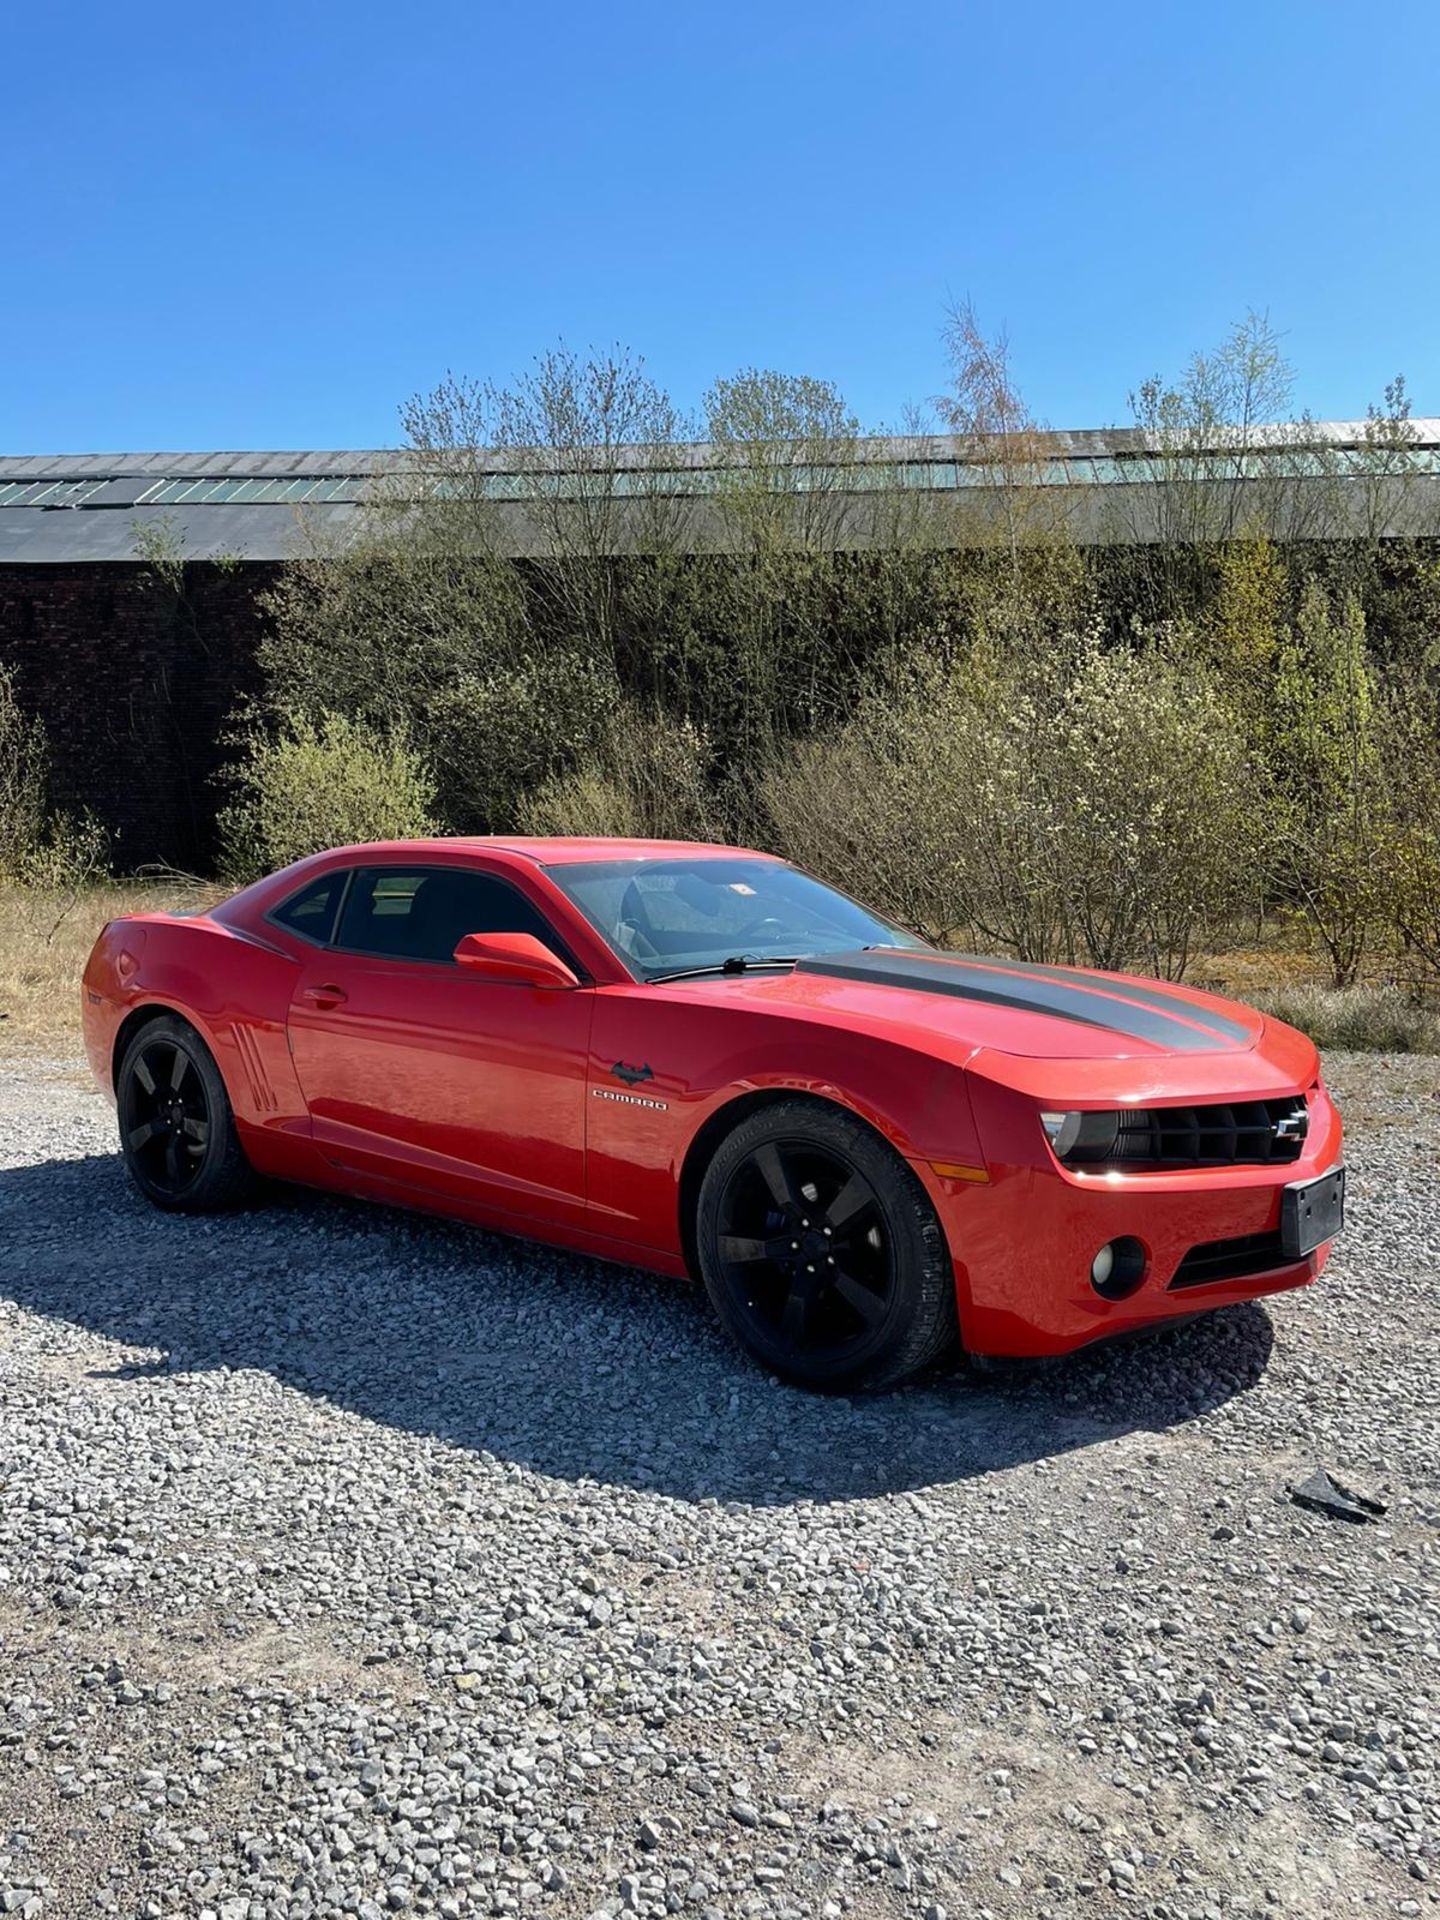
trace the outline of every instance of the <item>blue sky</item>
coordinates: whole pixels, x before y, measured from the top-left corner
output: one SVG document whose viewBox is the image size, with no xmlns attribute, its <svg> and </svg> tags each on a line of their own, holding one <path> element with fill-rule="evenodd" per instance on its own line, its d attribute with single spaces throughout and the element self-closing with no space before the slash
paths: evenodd
<svg viewBox="0 0 1440 1920">
<path fill-rule="evenodd" d="M 1298 370 L 1297 402 L 1329 417 L 1359 414 L 1395 371 L 1406 371 L 1417 412 L 1440 413 L 1440 148 L 1428 104 L 1440 62 L 1440 7 L 1431 0 L 1089 0 L 887 0 L 548 0 L 245 0 L 245 4 L 52 0 L 3 10 L 0 93 L 10 188 L 0 226 L 0 452 L 393 445 L 399 402 L 449 369 L 505 380 L 553 340 L 632 345 L 682 405 L 695 405 L 713 376 L 753 364 L 833 378 L 867 425 L 895 423 L 944 384 L 939 329 L 946 298 L 971 296 L 986 326 L 1007 328 L 1026 397 L 1057 428 L 1123 422 L 1132 386 L 1219 338 L 1250 307 L 1269 311 Z"/>
</svg>

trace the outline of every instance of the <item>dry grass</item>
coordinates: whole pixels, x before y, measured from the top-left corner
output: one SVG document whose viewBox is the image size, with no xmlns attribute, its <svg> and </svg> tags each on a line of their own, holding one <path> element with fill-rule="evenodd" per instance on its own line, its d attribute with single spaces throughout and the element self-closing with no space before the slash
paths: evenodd
<svg viewBox="0 0 1440 1920">
<path fill-rule="evenodd" d="M 80 978 L 94 941 L 105 922 L 128 912 L 191 909 L 219 897 L 218 889 L 184 879 L 161 882 L 127 881 L 87 887 L 78 897 L 0 883 L 0 1057 L 10 1059 L 39 1054 L 59 1056 L 80 1055 Z"/>
<path fill-rule="evenodd" d="M 1334 1050 L 1430 1054 L 1440 1051 L 1440 1009 L 1401 987 L 1361 985 L 1338 989 L 1313 984 L 1256 989 L 1253 1003 L 1272 1016 L 1306 1032 L 1323 1051 Z"/>
<path fill-rule="evenodd" d="M 80 977 L 94 941 L 105 921 L 133 911 L 194 910 L 222 897 L 216 885 L 179 877 L 164 881 L 122 880 L 87 888 L 78 898 L 0 883 L 0 1059 L 39 1055 L 80 1056 Z M 1440 1011 L 1395 987 L 1358 987 L 1337 993 L 1326 988 L 1316 959 L 1304 951 L 1297 929 L 1280 926 L 1259 945 L 1206 954 L 1191 965 L 1189 980 L 1256 1004 L 1311 1033 L 1322 1046 L 1391 1052 L 1440 1051 Z"/>
<path fill-rule="evenodd" d="M 1257 1007 L 1309 1034 L 1321 1048 L 1394 1054 L 1440 1052 L 1440 1004 L 1433 986 L 1384 978 L 1379 955 L 1372 976 L 1342 990 L 1332 986 L 1323 960 L 1307 945 L 1304 924 L 1291 917 L 1269 922 L 1257 942 L 1198 956 L 1187 975 L 1188 983 L 1217 991 Z"/>
<path fill-rule="evenodd" d="M 1185 977 L 1187 983 L 1246 1001 L 1265 991 L 1325 985 L 1329 976 L 1322 958 L 1316 953 L 1307 923 L 1297 914 L 1277 913 L 1258 928 L 1252 924 L 1242 932 L 1237 930 L 1229 942 L 1218 941 L 1193 956 Z"/>
</svg>

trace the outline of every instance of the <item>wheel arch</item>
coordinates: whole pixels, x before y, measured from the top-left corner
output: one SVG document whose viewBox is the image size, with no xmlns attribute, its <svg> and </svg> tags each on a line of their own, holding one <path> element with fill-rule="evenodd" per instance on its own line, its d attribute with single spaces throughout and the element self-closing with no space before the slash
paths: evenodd
<svg viewBox="0 0 1440 1920">
<path fill-rule="evenodd" d="M 206 1048 L 224 1080 L 213 1042 L 202 1026 L 185 1010 L 173 1004 L 158 1000 L 147 1000 L 128 1010 L 116 1029 L 112 1050 L 110 1067 L 112 1090 L 118 1092 L 120 1065 L 134 1036 L 157 1018 L 168 1017 L 178 1019 L 193 1030 Z"/>
</svg>

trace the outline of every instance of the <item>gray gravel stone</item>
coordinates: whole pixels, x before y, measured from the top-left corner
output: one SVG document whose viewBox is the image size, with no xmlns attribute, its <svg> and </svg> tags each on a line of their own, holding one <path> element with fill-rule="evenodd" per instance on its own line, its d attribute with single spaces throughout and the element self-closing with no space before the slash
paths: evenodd
<svg viewBox="0 0 1440 1920">
<path fill-rule="evenodd" d="M 1041 1371 L 978 1381 L 951 1370 L 881 1401 L 812 1400 L 771 1383 L 731 1350 L 686 1288 L 415 1218 L 290 1193 L 223 1220 L 162 1217 L 132 1196 L 112 1151 L 113 1118 L 67 1062 L 0 1071 L 0 1913 L 240 1920 L 384 1920 L 391 1914 L 605 1916 L 1051 1916 L 1123 1910 L 1155 1920 L 1436 1911 L 1440 1829 L 1440 1402 L 1435 1373 L 1440 1327 L 1440 1061 L 1332 1060 L 1349 1127 L 1353 1227 L 1320 1286 Z M 1360 1528 L 1296 1507 L 1285 1489 L 1316 1463 L 1376 1489 L 1388 1512 Z"/>
</svg>

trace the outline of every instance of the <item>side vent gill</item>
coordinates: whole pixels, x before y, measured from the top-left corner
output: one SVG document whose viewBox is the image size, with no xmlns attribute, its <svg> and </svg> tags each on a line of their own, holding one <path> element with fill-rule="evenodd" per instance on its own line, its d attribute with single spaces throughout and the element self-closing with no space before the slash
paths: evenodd
<svg viewBox="0 0 1440 1920">
<path fill-rule="evenodd" d="M 260 1112 L 272 1112 L 278 1109 L 278 1101 L 268 1077 L 262 1055 L 255 1037 L 248 1027 L 235 1023 L 232 1027 L 236 1047 L 248 1084 L 254 1106 Z"/>
</svg>

